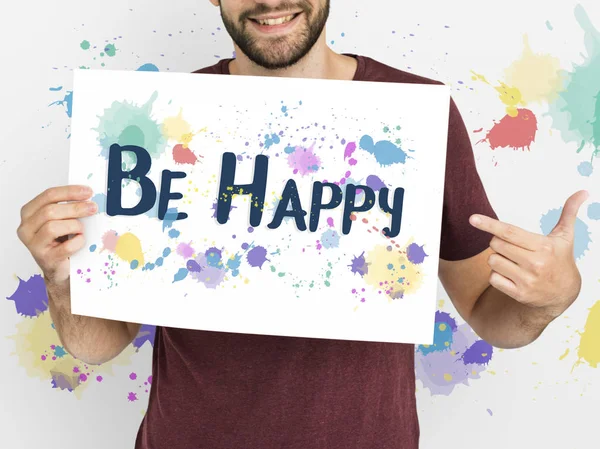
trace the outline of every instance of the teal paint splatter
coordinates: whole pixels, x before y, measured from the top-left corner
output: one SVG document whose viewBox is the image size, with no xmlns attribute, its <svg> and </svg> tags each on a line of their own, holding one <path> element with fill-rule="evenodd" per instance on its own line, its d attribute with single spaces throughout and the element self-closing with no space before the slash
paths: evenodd
<svg viewBox="0 0 600 449">
<path fill-rule="evenodd" d="M 90 42 L 86 40 L 85 40 L 80 43 L 80 45 L 81 49 L 86 50 L 88 50 L 90 47 Z"/>
<path fill-rule="evenodd" d="M 552 31 L 554 29 L 552 25 L 548 19 L 546 22 L 546 26 L 548 30 Z"/>
<path fill-rule="evenodd" d="M 446 323 L 442 322 L 436 322 L 434 332 L 434 341 L 433 345 L 419 345 L 417 351 L 425 355 L 433 352 L 448 351 L 453 341 L 453 330 L 451 326 Z"/>
<path fill-rule="evenodd" d="M 591 203 L 588 207 L 587 211 L 588 217 L 592 220 L 600 220 L 600 203 L 598 202 L 594 202 L 596 203 Z"/>
<path fill-rule="evenodd" d="M 108 57 L 114 57 L 116 54 L 117 50 L 114 44 L 109 44 L 104 48 L 104 51 Z"/>
<path fill-rule="evenodd" d="M 122 146 L 129 145 L 135 145 L 145 148 L 153 158 L 158 158 L 166 148 L 166 141 L 162 132 L 162 125 L 151 118 L 152 107 L 158 96 L 158 92 L 154 92 L 146 103 L 140 106 L 125 101 L 121 102 L 116 101 L 100 115 L 98 127 L 94 129 L 98 134 L 98 141 L 101 146 L 101 156 L 108 159 L 109 149 L 112 144 L 117 143 Z M 134 156 L 125 151 L 124 156 L 126 164 L 135 164 Z"/>
<path fill-rule="evenodd" d="M 55 346 L 54 352 L 54 356 L 58 357 L 56 358 L 61 358 L 68 354 L 62 346 Z"/>
<path fill-rule="evenodd" d="M 561 132 L 563 140 L 567 142 L 575 142 L 578 146 L 578 153 L 590 144 L 594 148 L 592 157 L 600 155 L 600 33 L 594 26 L 582 5 L 576 5 L 575 10 L 575 17 L 585 34 L 585 46 L 586 50 L 585 61 L 580 65 L 575 65 L 573 71 L 563 73 L 566 81 L 565 88 L 558 96 L 555 102 L 550 105 L 549 114 L 553 121 L 553 127 Z"/>
<path fill-rule="evenodd" d="M 582 258 L 589 249 L 589 244 L 592 242 L 590 233 L 587 224 L 577 217 L 575 227 L 574 256 L 576 260 Z M 558 222 L 562 213 L 562 207 L 551 210 L 540 218 L 540 226 L 544 235 L 548 235 L 554 228 Z"/>
</svg>

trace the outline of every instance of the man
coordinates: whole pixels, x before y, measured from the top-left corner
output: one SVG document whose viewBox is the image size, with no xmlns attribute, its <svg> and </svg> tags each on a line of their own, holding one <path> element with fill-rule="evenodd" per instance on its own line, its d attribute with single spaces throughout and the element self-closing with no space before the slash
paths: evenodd
<svg viewBox="0 0 600 449">
<path fill-rule="evenodd" d="M 138 431 L 136 449 L 276 449 L 418 449 L 419 427 L 415 401 L 414 345 L 263 336 L 157 328 L 153 357 L 153 377 L 148 410 Z M 517 348 L 536 340 L 548 324 L 568 308 L 579 294 L 581 280 L 573 256 L 573 229 L 578 209 L 587 198 L 587 192 L 578 192 L 567 200 L 560 222 L 549 236 L 537 235 L 498 221 L 477 173 L 469 137 L 455 104 L 451 102 L 439 276 L 457 311 L 480 336 L 496 347 Z M 329 11 L 329 0 L 209 0 L 219 8 L 226 28 L 234 42 L 237 57 L 197 71 L 203 73 L 300 77 L 412 83 L 433 83 L 437 82 L 400 71 L 363 56 L 337 54 L 327 47 L 324 30 Z M 96 206 L 89 200 L 92 193 L 79 185 L 50 188 L 23 206 L 18 234 L 44 272 L 51 316 L 63 344 L 72 355 L 90 364 L 102 363 L 118 355 L 137 335 L 141 325 L 72 315 L 70 311 L 69 257 L 85 245 L 79 218 L 96 213 Z"/>
</svg>

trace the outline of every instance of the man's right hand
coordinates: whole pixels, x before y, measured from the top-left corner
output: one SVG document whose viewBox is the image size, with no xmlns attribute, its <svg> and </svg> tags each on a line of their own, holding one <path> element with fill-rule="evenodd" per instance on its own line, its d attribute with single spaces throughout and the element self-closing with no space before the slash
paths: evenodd
<svg viewBox="0 0 600 449">
<path fill-rule="evenodd" d="M 93 193 L 89 187 L 78 185 L 70 185 L 50 188 L 44 191 L 22 207 L 21 212 L 21 222 L 17 230 L 17 235 L 31 253 L 34 259 L 41 269 L 47 281 L 59 285 L 63 285 L 68 281 L 70 273 L 70 263 L 69 258 L 84 246 L 85 240 L 83 233 L 83 225 L 79 218 L 90 216 L 97 212 L 97 205 L 92 201 L 88 201 Z"/>
</svg>

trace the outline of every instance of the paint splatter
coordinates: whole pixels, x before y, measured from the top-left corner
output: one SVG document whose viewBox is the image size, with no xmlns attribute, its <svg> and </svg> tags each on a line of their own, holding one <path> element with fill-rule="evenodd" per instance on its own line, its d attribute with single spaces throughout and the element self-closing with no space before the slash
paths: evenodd
<svg viewBox="0 0 600 449">
<path fill-rule="evenodd" d="M 415 292 L 421 285 L 423 279 L 423 275 L 418 266 L 410 262 L 406 256 L 402 251 L 396 250 L 391 246 L 380 245 L 373 248 L 366 256 L 366 262 L 369 266 L 369 270 L 363 277 L 365 282 L 392 299 L 398 299 L 403 298 L 405 294 L 409 294 Z"/>
<path fill-rule="evenodd" d="M 363 252 L 360 256 L 354 257 L 349 266 L 352 273 L 359 274 L 363 278 L 368 272 L 368 266 Z"/>
<path fill-rule="evenodd" d="M 600 202 L 594 202 L 596 203 L 591 203 L 588 207 L 587 212 L 588 218 L 592 220 L 600 220 Z"/>
<path fill-rule="evenodd" d="M 176 163 L 181 164 L 195 165 L 198 160 L 197 156 L 187 147 L 182 144 L 178 144 L 173 147 L 173 159 Z"/>
<path fill-rule="evenodd" d="M 408 156 L 399 146 L 387 140 L 379 141 L 375 143 L 373 138 L 368 135 L 364 135 L 360 140 L 360 148 L 375 156 L 376 161 L 382 166 L 387 166 L 400 163 L 404 164 Z"/>
<path fill-rule="evenodd" d="M 424 244 L 421 246 L 415 243 L 411 243 L 407 249 L 407 256 L 410 262 L 414 264 L 422 264 L 426 257 L 428 256 L 423 249 Z"/>
<path fill-rule="evenodd" d="M 73 91 L 67 91 L 62 100 L 59 100 L 52 103 L 48 106 L 60 105 L 58 106 L 63 106 L 65 107 L 65 111 L 68 117 L 71 118 L 72 116 L 73 95 Z"/>
<path fill-rule="evenodd" d="M 152 107 L 158 96 L 158 92 L 154 92 L 146 103 L 140 106 L 127 102 L 115 102 L 100 115 L 98 127 L 94 129 L 98 134 L 98 141 L 101 146 L 101 157 L 108 158 L 110 146 L 116 143 L 122 146 L 129 145 L 144 147 L 153 158 L 159 157 L 166 148 L 166 141 L 163 135 L 162 126 L 151 118 Z M 124 162 L 129 165 L 135 163 L 135 156 L 126 151 L 123 155 Z"/>
<path fill-rule="evenodd" d="M 84 50 L 88 50 L 90 47 L 90 42 L 86 40 L 83 40 L 80 44 L 80 48 Z"/>
<path fill-rule="evenodd" d="M 135 70 L 137 71 L 150 72 L 158 72 L 160 71 L 158 67 L 155 65 L 150 63 L 146 63 Z"/>
<path fill-rule="evenodd" d="M 535 140 L 537 129 L 537 119 L 534 113 L 527 109 L 518 109 L 515 117 L 507 115 L 503 118 L 487 133 L 486 137 L 476 143 L 488 142 L 492 150 L 499 148 L 512 148 L 515 150 L 530 150 L 530 146 Z"/>
<path fill-rule="evenodd" d="M 132 263 L 133 261 L 137 261 L 137 266 L 144 266 L 144 256 L 140 240 L 132 233 L 126 233 L 121 236 L 119 236 L 114 247 L 114 253 L 123 260 Z M 104 241 L 105 248 L 110 249 Z"/>
<path fill-rule="evenodd" d="M 585 177 L 589 177 L 592 175 L 593 171 L 593 164 L 587 161 L 582 161 L 578 166 L 578 171 L 580 175 Z"/>
<path fill-rule="evenodd" d="M 248 262 L 251 267 L 257 267 L 262 269 L 262 265 L 269 260 L 265 257 L 267 256 L 267 249 L 261 246 L 256 246 L 249 251 L 246 257 Z"/>
<path fill-rule="evenodd" d="M 434 331 L 434 340 L 432 345 L 418 345 L 417 351 L 424 355 L 434 352 L 443 351 L 448 351 L 453 341 L 453 328 L 443 321 L 438 321 L 438 314 L 441 312 L 436 312 L 436 321 Z"/>
<path fill-rule="evenodd" d="M 528 38 L 526 34 L 523 39 L 524 41 L 524 49 L 521 58 L 510 65 L 505 72 L 507 83 L 518 89 L 521 95 L 522 100 L 527 104 L 533 102 L 541 103 L 553 101 L 558 98 L 558 93 L 562 90 L 564 81 L 564 76 L 560 71 L 560 60 L 557 58 L 548 54 L 534 53 L 530 46 Z"/>
<path fill-rule="evenodd" d="M 383 188 L 387 187 L 386 185 L 378 176 L 374 175 L 369 175 L 366 180 L 366 185 L 375 191 L 378 191 Z"/>
<path fill-rule="evenodd" d="M 145 325 L 144 323 L 141 327 L 136 337 L 132 343 L 135 348 L 139 350 L 146 342 L 153 346 L 155 337 L 156 327 L 151 325 Z"/>
<path fill-rule="evenodd" d="M 562 139 L 566 142 L 575 142 L 578 146 L 578 153 L 588 144 L 592 147 L 594 156 L 600 155 L 600 103 L 599 99 L 600 87 L 600 33 L 594 26 L 585 10 L 581 5 L 576 5 L 575 10 L 575 18 L 585 33 L 584 42 L 587 53 L 582 56 L 586 59 L 579 65 L 575 65 L 573 71 L 562 74 L 566 77 L 565 87 L 556 100 L 550 105 L 549 114 L 553 121 L 553 127 L 561 132 Z"/>
<path fill-rule="evenodd" d="M 309 148 L 299 147 L 301 146 L 294 147 L 292 152 L 288 154 L 288 166 L 293 169 L 294 174 L 299 174 L 302 176 L 318 171 L 321 165 L 321 160 L 314 152 L 314 143 Z"/>
<path fill-rule="evenodd" d="M 580 343 L 578 349 L 578 354 L 579 358 L 574 367 L 578 366 L 585 362 L 592 368 L 597 368 L 600 361 L 600 301 L 598 301 L 589 309 L 590 311 L 586 321 L 584 330 L 581 334 Z"/>
<path fill-rule="evenodd" d="M 446 340 L 439 338 L 443 346 L 440 350 L 425 352 L 420 348 L 416 348 L 415 361 L 417 378 L 421 381 L 424 387 L 430 390 L 432 395 L 449 395 L 458 384 L 469 385 L 469 379 L 480 379 L 480 373 L 486 369 L 487 364 L 493 355 L 491 346 L 479 339 L 467 324 L 462 324 L 453 328 L 449 326 L 443 330 L 446 334 L 448 329 L 452 329 L 451 343 L 446 347 Z M 436 316 L 436 327 L 447 322 L 449 318 L 454 321 L 448 314 L 442 314 L 438 312 Z M 487 351 L 489 346 L 489 352 L 482 352 L 483 347 Z"/>
<path fill-rule="evenodd" d="M 17 313 L 24 316 L 31 317 L 35 317 L 48 309 L 48 298 L 45 283 L 41 275 L 37 274 L 32 276 L 26 281 L 18 278 L 19 283 L 14 293 L 6 299 L 14 301 Z"/>
<path fill-rule="evenodd" d="M 592 242 L 590 233 L 588 229 L 588 225 L 577 217 L 575 227 L 574 256 L 577 260 L 583 257 L 589 248 L 589 244 Z M 544 235 L 547 235 L 551 232 L 558 222 L 562 213 L 562 207 L 551 210 L 540 218 L 540 226 Z"/>
<path fill-rule="evenodd" d="M 321 242 L 323 247 L 327 249 L 338 248 L 340 243 L 340 236 L 338 232 L 334 230 L 326 230 L 321 236 Z"/>
</svg>

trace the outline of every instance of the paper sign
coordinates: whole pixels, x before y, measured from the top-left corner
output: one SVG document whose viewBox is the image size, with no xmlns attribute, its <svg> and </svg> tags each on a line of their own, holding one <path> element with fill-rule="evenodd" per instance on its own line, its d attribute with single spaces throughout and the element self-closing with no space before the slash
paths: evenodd
<svg viewBox="0 0 600 449">
<path fill-rule="evenodd" d="M 101 212 L 84 220 L 86 246 L 71 258 L 72 313 L 161 326 L 228 332 L 318 338 L 431 344 L 433 339 L 450 94 L 446 86 L 220 75 L 80 70 L 75 73 L 69 183 L 91 185 Z"/>
</svg>

